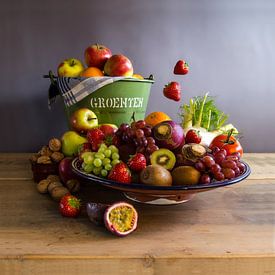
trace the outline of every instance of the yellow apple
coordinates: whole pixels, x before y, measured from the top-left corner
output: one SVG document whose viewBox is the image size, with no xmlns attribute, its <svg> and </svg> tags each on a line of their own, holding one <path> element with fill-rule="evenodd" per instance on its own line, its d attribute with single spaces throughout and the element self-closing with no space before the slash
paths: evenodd
<svg viewBox="0 0 275 275">
<path fill-rule="evenodd" d="M 59 64 L 57 72 L 59 77 L 78 77 L 84 69 L 84 67 L 80 60 L 73 58 L 72 58 L 64 60 L 62 63 Z"/>
</svg>

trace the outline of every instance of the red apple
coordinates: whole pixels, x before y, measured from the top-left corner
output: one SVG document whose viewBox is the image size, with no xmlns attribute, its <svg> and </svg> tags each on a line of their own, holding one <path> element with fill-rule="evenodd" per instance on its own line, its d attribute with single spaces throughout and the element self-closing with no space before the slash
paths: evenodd
<svg viewBox="0 0 275 275">
<path fill-rule="evenodd" d="M 75 179 L 77 176 L 73 173 L 71 165 L 73 158 L 67 157 L 66 157 L 60 161 L 59 166 L 59 176 L 61 180 L 64 184 L 69 180 L 71 179 Z"/>
<path fill-rule="evenodd" d="M 78 109 L 71 115 L 70 120 L 70 124 L 73 130 L 74 130 L 79 133 L 85 133 L 89 130 L 98 126 L 98 121 L 97 117 L 93 111 L 87 108 L 81 108 L 79 109 Z"/>
<path fill-rule="evenodd" d="M 105 64 L 104 69 L 104 73 L 109 76 L 118 76 L 131 77 L 133 74 L 133 67 L 131 62 L 126 56 L 119 54 L 118 55 L 114 55 L 109 58 Z"/>
<path fill-rule="evenodd" d="M 88 67 L 96 67 L 100 69 L 102 71 L 106 62 L 112 55 L 111 50 L 103 45 L 95 44 L 90 46 L 85 50 L 84 57 L 85 57 L 85 61 Z"/>
<path fill-rule="evenodd" d="M 99 129 L 103 132 L 105 136 L 113 136 L 118 128 L 116 125 L 112 124 L 101 124 L 100 126 L 99 124 Z"/>
</svg>

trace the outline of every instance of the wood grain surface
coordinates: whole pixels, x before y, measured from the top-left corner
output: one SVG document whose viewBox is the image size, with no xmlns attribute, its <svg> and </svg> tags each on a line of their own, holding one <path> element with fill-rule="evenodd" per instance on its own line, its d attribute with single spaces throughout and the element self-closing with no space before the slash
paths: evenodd
<svg viewBox="0 0 275 275">
<path fill-rule="evenodd" d="M 198 194 L 189 202 L 174 206 L 153 206 L 134 204 L 139 214 L 139 223 L 136 232 L 124 238 L 119 238 L 112 235 L 103 228 L 93 225 L 88 219 L 84 211 L 78 219 L 63 218 L 58 211 L 58 205 L 47 195 L 41 195 L 36 190 L 36 185 L 33 181 L 28 160 L 30 154 L 0 154 L 0 274 L 157 274 L 256 274 L 275 274 L 275 154 L 246 154 L 244 158 L 250 165 L 252 172 L 249 178 L 237 184 Z M 82 183 L 80 195 L 84 205 L 87 201 L 110 202 L 127 199 L 120 192 L 106 189 L 100 186 Z"/>
</svg>

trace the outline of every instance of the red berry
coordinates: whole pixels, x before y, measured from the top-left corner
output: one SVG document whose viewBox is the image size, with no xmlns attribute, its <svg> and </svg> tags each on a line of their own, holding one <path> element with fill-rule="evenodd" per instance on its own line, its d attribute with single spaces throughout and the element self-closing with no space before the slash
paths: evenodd
<svg viewBox="0 0 275 275">
<path fill-rule="evenodd" d="M 87 132 L 87 138 L 89 142 L 92 146 L 92 150 L 95 151 L 97 151 L 101 143 L 104 142 L 105 136 L 102 130 L 95 128 L 96 129 L 92 129 Z"/>
<path fill-rule="evenodd" d="M 181 91 L 180 86 L 178 82 L 170 82 L 163 88 L 163 92 L 164 96 L 175 101 L 180 101 L 181 97 Z"/>
<path fill-rule="evenodd" d="M 142 170 L 146 167 L 146 160 L 145 156 L 141 153 L 136 153 L 134 156 L 129 159 L 128 164 L 129 168 L 133 171 L 138 172 Z"/>
<path fill-rule="evenodd" d="M 108 175 L 108 179 L 119 182 L 124 183 L 131 183 L 131 173 L 128 167 L 127 166 L 124 162 L 119 162 L 121 163 L 116 164 L 111 170 Z"/>
<path fill-rule="evenodd" d="M 72 195 L 65 195 L 60 201 L 59 205 L 59 209 L 61 214 L 66 217 L 77 217 L 80 213 L 80 206 L 81 208 L 80 200 L 76 197 Z"/>
<path fill-rule="evenodd" d="M 185 138 L 185 143 L 195 143 L 199 144 L 201 141 L 201 136 L 199 132 L 200 131 L 197 131 L 193 129 L 192 129 L 188 131 Z"/>
</svg>

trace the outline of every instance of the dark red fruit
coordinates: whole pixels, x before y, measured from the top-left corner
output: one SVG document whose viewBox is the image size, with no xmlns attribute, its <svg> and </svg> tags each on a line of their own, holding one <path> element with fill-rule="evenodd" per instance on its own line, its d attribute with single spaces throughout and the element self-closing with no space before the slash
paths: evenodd
<svg viewBox="0 0 275 275">
<path fill-rule="evenodd" d="M 88 204 L 87 202 L 86 208 L 87 214 L 91 222 L 95 224 L 96 225 L 104 225 L 104 214 L 106 210 L 109 206 L 108 204 L 96 203 L 89 202 Z"/>
</svg>

